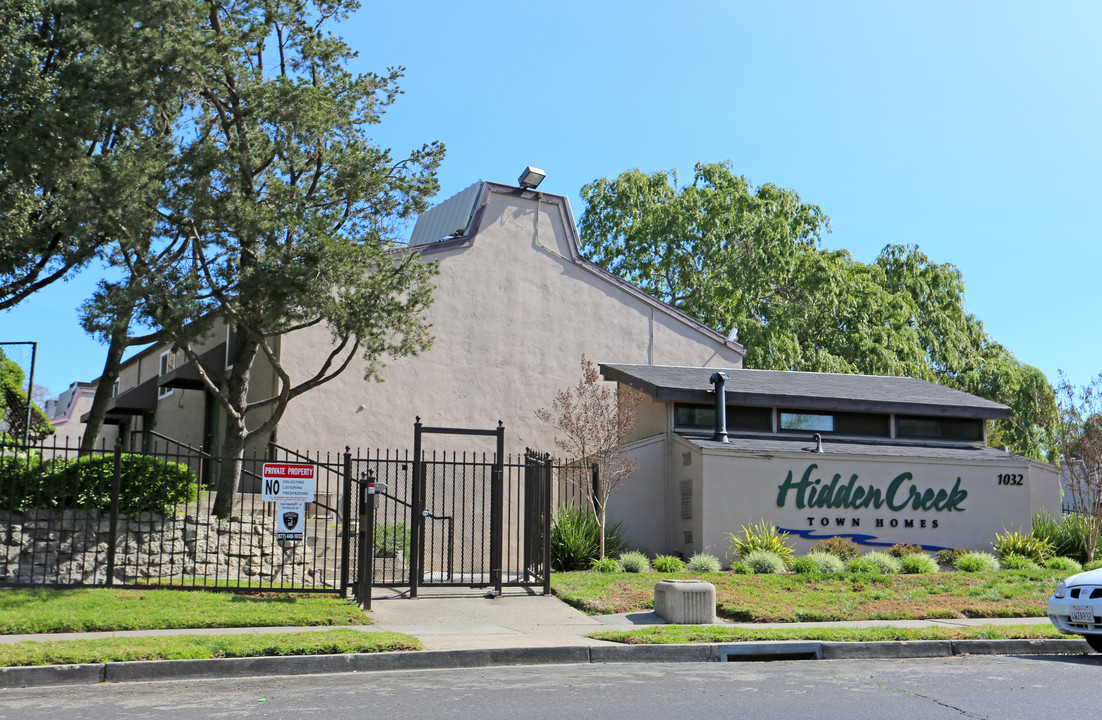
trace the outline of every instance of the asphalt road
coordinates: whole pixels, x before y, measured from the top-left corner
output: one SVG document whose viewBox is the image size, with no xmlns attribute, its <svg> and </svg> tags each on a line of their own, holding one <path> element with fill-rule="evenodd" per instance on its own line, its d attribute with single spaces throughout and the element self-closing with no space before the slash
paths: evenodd
<svg viewBox="0 0 1102 720">
<path fill-rule="evenodd" d="M 988 718 L 1003 720 L 1090 716 L 1097 713 L 1102 656 L 962 656 L 936 659 L 802 661 L 762 663 L 596 664 L 254 678 L 241 680 L 186 681 L 0 690 L 0 716 L 3 720 L 142 718 L 189 720 L 212 718 L 482 718 L 600 718 L 642 720 L 649 718 L 754 718 L 877 720 Z"/>
</svg>

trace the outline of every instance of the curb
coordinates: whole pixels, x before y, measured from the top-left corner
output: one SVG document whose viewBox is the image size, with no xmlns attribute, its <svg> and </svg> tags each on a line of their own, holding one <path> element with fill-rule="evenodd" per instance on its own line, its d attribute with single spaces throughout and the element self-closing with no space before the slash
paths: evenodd
<svg viewBox="0 0 1102 720">
<path fill-rule="evenodd" d="M 109 663 L 0 668 L 0 688 L 6 688 L 191 679 L 240 678 L 266 676 L 566 664 L 619 663 L 741 662 L 802 659 L 891 659 L 947 657 L 957 655 L 1013 655 L 1080 654 L 1093 652 L 1083 639 L 990 640 L 854 642 L 756 642 L 729 644 L 572 646 L 539 648 L 515 648 L 215 659 L 113 662 Z"/>
</svg>

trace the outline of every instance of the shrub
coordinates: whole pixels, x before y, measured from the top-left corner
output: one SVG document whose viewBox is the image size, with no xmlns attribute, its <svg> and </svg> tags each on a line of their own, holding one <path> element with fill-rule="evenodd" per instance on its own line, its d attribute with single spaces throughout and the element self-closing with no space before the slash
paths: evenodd
<svg viewBox="0 0 1102 720">
<path fill-rule="evenodd" d="M 856 542 L 849 538 L 836 536 L 822 540 L 813 547 L 811 553 L 818 552 L 828 553 L 837 557 L 844 561 L 857 557 L 861 552 Z"/>
<path fill-rule="evenodd" d="M 953 549 L 944 549 L 936 551 L 934 554 L 935 559 L 942 565 L 955 567 L 957 559 L 969 552 L 966 548 L 955 548 Z"/>
<path fill-rule="evenodd" d="M 686 566 L 687 571 L 694 573 L 717 573 L 722 570 L 722 566 L 718 558 L 713 555 L 706 553 L 694 553 L 690 558 Z"/>
<path fill-rule="evenodd" d="M 1009 554 L 1020 555 L 1040 564 L 1053 555 L 1052 546 L 1046 538 L 1038 537 L 1015 530 L 1009 530 L 1002 534 L 997 534 L 992 544 L 1000 558 Z"/>
<path fill-rule="evenodd" d="M 1044 568 L 1067 574 L 1075 574 L 1083 571 L 1083 566 L 1077 561 L 1072 558 L 1057 556 L 1048 559 L 1044 564 Z"/>
<path fill-rule="evenodd" d="M 1098 560 L 1095 560 L 1088 563 L 1084 564 L 1083 568 L 1085 572 L 1086 571 L 1097 569 L 1102 567 L 1102 559 Z"/>
<path fill-rule="evenodd" d="M 864 555 L 865 559 L 875 564 L 881 574 L 896 574 L 901 571 L 901 567 L 899 559 L 885 552 L 875 551 Z"/>
<path fill-rule="evenodd" d="M 1011 553 L 1001 557 L 1000 560 L 1004 568 L 1008 570 L 1035 570 L 1039 569 L 1039 565 L 1032 560 L 1023 556 Z"/>
<path fill-rule="evenodd" d="M 1058 518 L 1042 510 L 1034 513 L 1032 520 L 1032 536 L 1045 541 L 1051 547 L 1053 556 L 1068 557 L 1082 563 L 1086 558 L 1086 519 L 1082 514 L 1072 513 Z"/>
<path fill-rule="evenodd" d="M 666 573 L 676 573 L 684 571 L 685 567 L 685 562 L 681 559 L 677 557 L 669 555 L 659 555 L 655 557 L 652 566 L 656 571 Z"/>
<path fill-rule="evenodd" d="M 844 572 L 845 566 L 841 558 L 833 554 L 821 551 L 813 551 L 792 561 L 791 567 L 796 573 L 805 574 L 828 574 Z"/>
<path fill-rule="evenodd" d="M 588 569 L 599 552 L 600 530 L 595 518 L 589 511 L 562 504 L 556 511 L 551 523 L 551 553 L 552 567 L 559 571 L 574 571 Z M 607 554 L 615 556 L 625 549 L 621 523 L 609 521 L 606 526 L 605 537 Z"/>
<path fill-rule="evenodd" d="M 374 524 L 374 540 L 373 544 L 376 550 L 376 555 L 393 555 L 398 552 L 402 552 L 408 559 L 410 547 L 411 532 L 404 523 L 397 523 L 393 525 L 387 524 Z"/>
<path fill-rule="evenodd" d="M 752 553 L 759 550 L 771 553 L 781 559 L 782 565 L 786 565 L 794 555 L 794 546 L 788 543 L 789 533 L 779 531 L 773 523 L 763 520 L 758 525 L 745 526 L 741 528 L 742 533 L 741 537 L 735 533 L 728 533 L 732 553 L 745 559 Z"/>
<path fill-rule="evenodd" d="M 908 555 L 924 552 L 922 546 L 906 543 L 897 543 L 889 548 L 887 552 L 892 556 L 900 559 Z"/>
<path fill-rule="evenodd" d="M 851 559 L 845 563 L 845 568 L 847 572 L 855 574 L 882 574 L 882 571 L 878 565 L 867 557 L 862 556 Z"/>
<path fill-rule="evenodd" d="M 94 508 L 105 512 L 110 510 L 115 458 L 113 454 L 82 457 L 40 464 L 34 458 L 21 458 L 4 462 L 0 474 L 0 508 L 21 512 L 33 508 L 57 510 L 80 508 Z M 178 505 L 193 501 L 198 497 L 199 487 L 197 478 L 185 465 L 145 455 L 121 454 L 119 512 L 127 514 L 150 512 L 165 514 L 173 512 Z"/>
<path fill-rule="evenodd" d="M 745 575 L 753 574 L 753 570 L 747 563 L 739 561 L 739 562 L 732 563 L 729 569 L 732 574 Z"/>
<path fill-rule="evenodd" d="M 901 572 L 905 574 L 926 574 L 938 572 L 939 566 L 932 556 L 921 552 L 905 554 L 899 559 L 900 563 Z"/>
<path fill-rule="evenodd" d="M 765 550 L 758 549 L 752 551 L 744 557 L 745 563 L 752 568 L 755 574 L 776 574 L 784 571 L 785 567 L 785 563 L 783 559 L 775 553 Z"/>
<path fill-rule="evenodd" d="M 628 551 L 619 555 L 619 563 L 625 572 L 634 573 L 639 573 L 649 571 L 651 566 L 646 555 L 638 551 Z"/>
<path fill-rule="evenodd" d="M 614 558 L 606 556 L 606 557 L 593 559 L 590 566 L 592 570 L 602 573 L 612 573 L 621 571 L 621 564 Z"/>
<path fill-rule="evenodd" d="M 1000 570 L 1000 565 L 998 559 L 994 556 L 988 553 L 980 552 L 965 552 L 959 556 L 953 566 L 956 570 L 964 572 L 994 572 Z"/>
</svg>

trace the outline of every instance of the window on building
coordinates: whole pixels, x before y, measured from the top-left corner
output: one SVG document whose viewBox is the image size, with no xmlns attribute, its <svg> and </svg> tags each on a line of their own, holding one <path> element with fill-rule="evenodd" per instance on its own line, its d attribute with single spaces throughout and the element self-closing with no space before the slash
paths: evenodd
<svg viewBox="0 0 1102 720">
<path fill-rule="evenodd" d="M 231 324 L 226 327 L 226 347 L 225 370 L 233 370 L 237 341 L 237 336 L 236 327 Z"/>
<path fill-rule="evenodd" d="M 780 429 L 787 430 L 833 433 L 851 435 L 884 436 L 890 435 L 890 416 L 886 414 L 868 413 L 797 411 L 791 412 L 781 411 L 780 416 Z"/>
<path fill-rule="evenodd" d="M 979 441 L 983 439 L 983 420 L 973 419 L 938 418 L 919 416 L 896 416 L 896 436 L 901 437 Z"/>
<path fill-rule="evenodd" d="M 755 430 L 768 432 L 772 430 L 772 409 L 767 407 L 727 406 L 726 411 L 727 430 Z M 675 404 L 675 427 L 687 429 L 715 429 L 715 406 L 688 404 Z"/>
<path fill-rule="evenodd" d="M 116 379 L 112 384 L 111 397 L 113 398 L 117 396 L 119 392 L 120 386 L 120 381 Z"/>
<path fill-rule="evenodd" d="M 163 376 L 175 369 L 175 353 L 170 350 L 165 352 L 160 355 L 159 372 L 159 376 Z M 158 386 L 158 398 L 168 397 L 173 391 L 172 387 Z"/>
</svg>

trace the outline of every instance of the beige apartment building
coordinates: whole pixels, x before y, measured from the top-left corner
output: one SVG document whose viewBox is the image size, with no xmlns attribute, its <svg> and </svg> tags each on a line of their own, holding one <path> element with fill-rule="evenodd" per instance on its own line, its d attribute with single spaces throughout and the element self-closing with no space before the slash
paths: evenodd
<svg viewBox="0 0 1102 720">
<path fill-rule="evenodd" d="M 553 429 L 537 420 L 535 410 L 550 405 L 557 391 L 577 383 L 582 355 L 595 362 L 740 367 L 745 348 L 580 256 L 575 223 L 566 197 L 489 182 L 478 182 L 422 215 L 414 229 L 410 250 L 440 264 L 433 303 L 426 313 L 434 336 L 433 347 L 422 355 L 388 360 L 381 383 L 364 381 L 357 361 L 336 379 L 292 401 L 271 440 L 285 447 L 303 451 L 343 451 L 344 447 L 382 449 L 411 447 L 415 417 L 432 426 L 491 428 L 503 421 L 509 453 L 523 452 L 526 447 L 553 452 Z M 101 439 L 110 446 L 120 433 L 127 448 L 177 442 L 217 453 L 222 411 L 204 389 L 182 354 L 162 345 L 149 347 L 125 362 Z M 328 328 L 316 327 L 284 335 L 278 343 L 279 359 L 294 380 L 313 376 L 332 344 Z M 226 366 L 225 328 L 213 332 L 203 345 L 203 364 L 216 370 Z M 259 361 L 249 393 L 258 400 L 274 390 L 276 378 Z M 82 433 L 81 413 L 69 411 L 69 418 L 57 424 L 59 440 L 75 442 Z M 451 443 L 441 450 L 484 449 Z"/>
</svg>

